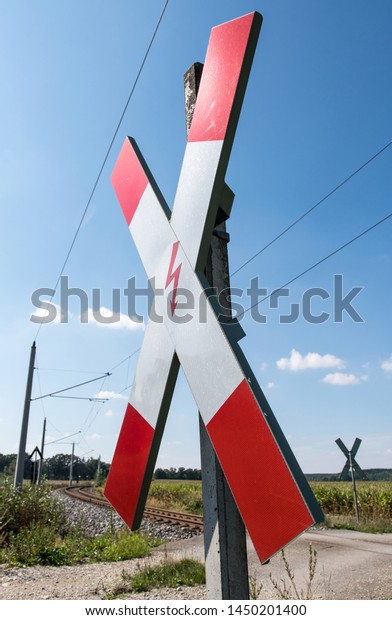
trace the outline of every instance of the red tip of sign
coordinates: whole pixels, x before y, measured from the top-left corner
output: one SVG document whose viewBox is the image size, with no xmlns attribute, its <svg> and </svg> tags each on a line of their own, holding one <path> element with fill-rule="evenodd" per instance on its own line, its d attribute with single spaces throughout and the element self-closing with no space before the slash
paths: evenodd
<svg viewBox="0 0 392 620">
<path fill-rule="evenodd" d="M 128 404 L 122 427 L 105 487 L 104 495 L 129 527 L 132 526 L 153 437 L 154 430 L 132 405 Z"/>
<path fill-rule="evenodd" d="M 257 13 L 252 13 L 216 27 L 212 29 L 193 118 L 188 137 L 188 142 L 223 140 L 225 136 L 237 89 L 245 55 L 253 24 L 261 22 L 261 16 Z"/>
<path fill-rule="evenodd" d="M 289 542 L 314 523 L 305 503 L 262 414 L 247 382 L 244 379 L 207 425 L 207 429 L 236 502 L 260 560 L 265 561 Z"/>
<path fill-rule="evenodd" d="M 119 202 L 129 227 L 129 225 L 136 211 L 142 196 L 148 184 L 148 179 L 129 137 L 124 143 L 121 151 L 114 168 L 111 179 Z"/>
</svg>

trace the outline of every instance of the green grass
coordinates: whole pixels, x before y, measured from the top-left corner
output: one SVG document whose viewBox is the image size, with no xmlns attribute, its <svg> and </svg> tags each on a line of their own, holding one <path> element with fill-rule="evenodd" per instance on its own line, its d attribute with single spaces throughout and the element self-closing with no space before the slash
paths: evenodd
<svg viewBox="0 0 392 620">
<path fill-rule="evenodd" d="M 182 559 L 178 561 L 173 561 L 166 559 L 156 566 L 147 566 L 132 574 L 123 573 L 123 580 L 121 584 L 110 596 L 119 595 L 125 596 L 128 593 L 134 593 L 147 592 L 156 588 L 176 588 L 180 586 L 192 586 L 205 584 L 205 569 L 204 565 L 197 561 L 192 559 Z"/>
<path fill-rule="evenodd" d="M 12 484 L 8 482 L 0 490 L 0 563 L 5 563 L 11 566 L 56 565 L 74 564 L 84 562 L 116 561 L 144 557 L 150 554 L 152 548 L 159 542 L 138 533 L 132 533 L 127 530 L 113 531 L 104 535 L 93 537 L 86 536 L 81 527 L 72 527 L 67 525 L 62 504 L 54 497 L 49 486 L 45 484 L 38 486 L 25 485 L 21 490 L 14 490 Z"/>
<path fill-rule="evenodd" d="M 83 562 L 111 562 L 144 557 L 151 553 L 152 542 L 142 535 L 137 533 L 131 533 L 127 530 L 117 531 L 112 534 L 106 534 L 95 537 L 88 537 L 77 531 L 68 532 L 65 536 L 59 537 L 53 529 L 34 523 L 28 528 L 23 529 L 16 535 L 11 537 L 8 544 L 2 549 L 0 557 L 1 561 L 13 566 L 55 565 L 56 566 L 77 564 Z"/>
</svg>

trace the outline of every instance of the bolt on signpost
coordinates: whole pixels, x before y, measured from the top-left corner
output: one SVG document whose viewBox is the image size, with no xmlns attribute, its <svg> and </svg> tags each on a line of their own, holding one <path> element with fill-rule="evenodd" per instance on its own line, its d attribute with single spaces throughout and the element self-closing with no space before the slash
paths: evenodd
<svg viewBox="0 0 392 620">
<path fill-rule="evenodd" d="M 130 231 L 150 281 L 165 294 L 155 296 L 155 311 L 162 319 L 161 324 L 149 318 L 136 369 L 135 378 L 105 489 L 105 495 L 131 529 L 137 529 L 140 524 L 180 364 L 197 405 L 205 427 L 237 506 L 261 562 L 265 561 L 323 516 L 306 480 L 238 343 L 243 334 L 237 322 L 221 316 L 208 294 L 208 283 L 204 274 L 212 235 L 220 207 L 225 207 L 227 190 L 225 175 L 262 20 L 258 13 L 252 13 L 213 28 L 188 137 L 173 210 L 169 209 L 135 141 L 131 138 L 126 139 L 113 171 L 112 182 Z M 192 320 L 181 320 L 181 290 L 189 292 L 197 303 Z M 203 322 L 198 319 L 200 307 L 204 310 Z"/>
</svg>

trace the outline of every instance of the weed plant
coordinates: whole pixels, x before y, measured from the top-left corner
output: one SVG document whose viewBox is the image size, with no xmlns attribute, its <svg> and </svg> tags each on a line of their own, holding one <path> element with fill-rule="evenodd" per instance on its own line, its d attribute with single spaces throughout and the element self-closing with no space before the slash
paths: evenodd
<svg viewBox="0 0 392 620">
<path fill-rule="evenodd" d="M 64 514 L 63 506 L 59 500 L 54 497 L 50 487 L 46 485 L 27 485 L 20 489 L 15 489 L 8 481 L 0 491 L 0 562 L 13 566 L 54 565 L 66 565 L 82 562 L 118 561 L 128 559 L 145 557 L 158 542 L 138 533 L 131 533 L 128 529 L 114 531 L 113 527 L 107 534 L 89 538 L 84 532 L 82 523 L 77 527 L 68 526 Z"/>
<path fill-rule="evenodd" d="M 147 592 L 153 589 L 162 588 L 177 588 L 181 586 L 193 586 L 205 584 L 205 566 L 196 560 L 186 558 L 176 561 L 171 560 L 166 557 L 157 565 L 153 566 L 148 564 L 144 567 L 139 567 L 135 573 L 131 574 L 123 572 L 121 583 L 115 591 L 111 593 L 111 597 L 120 595 L 123 596 L 130 592 L 135 593 Z"/>
</svg>

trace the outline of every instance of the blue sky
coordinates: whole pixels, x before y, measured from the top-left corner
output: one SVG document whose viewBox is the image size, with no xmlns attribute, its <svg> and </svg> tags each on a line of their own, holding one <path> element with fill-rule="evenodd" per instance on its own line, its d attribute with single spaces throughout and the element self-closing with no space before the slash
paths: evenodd
<svg viewBox="0 0 392 620">
<path fill-rule="evenodd" d="M 388 0 L 354 0 L 321 2 L 284 0 L 244 1 L 170 0 L 162 22 L 65 270 L 70 286 L 86 290 L 91 307 L 92 288 L 101 289 L 101 306 L 111 308 L 112 289 L 124 289 L 132 275 L 141 287 L 147 281 L 109 179 L 125 135 L 136 138 L 169 204 L 173 202 L 185 145 L 182 75 L 194 61 L 204 60 L 211 27 L 254 10 L 262 12 L 264 20 L 226 179 L 236 196 L 229 224 L 231 272 L 236 269 L 392 139 L 390 66 L 392 5 Z M 158 0 L 101 2 L 2 0 L 0 7 L 0 72 L 3 86 L 0 104 L 1 243 L 3 262 L 1 273 L 1 370 L 0 453 L 17 451 L 30 347 L 38 329 L 29 319 L 35 310 L 30 297 L 36 289 L 54 286 L 164 3 Z M 391 392 L 392 372 L 390 326 L 391 219 L 290 285 L 290 296 L 275 310 L 262 303 L 267 323 L 255 323 L 247 313 L 242 323 L 247 335 L 241 344 L 304 472 L 338 472 L 346 460 L 333 441 L 340 436 L 349 448 L 356 436 L 364 440 L 356 458 L 362 467 L 392 467 Z M 270 293 L 391 212 L 391 147 L 277 242 L 232 277 L 232 285 L 246 289 L 255 276 Z M 80 323 L 80 303 L 72 298 L 69 323 L 44 324 L 37 337 L 37 364 L 32 397 L 85 381 L 110 370 L 141 345 L 144 326 L 123 322 L 114 327 Z M 48 444 L 45 455 L 69 451 L 75 438 L 75 454 L 111 459 L 120 427 L 138 354 L 114 369 L 111 377 L 68 393 L 88 397 L 104 392 L 113 398 L 104 404 L 49 398 L 32 402 L 27 449 L 39 445 L 44 415 L 48 421 Z M 180 375 L 157 462 L 161 467 L 199 467 L 197 411 L 185 380 Z M 281 324 L 278 316 L 289 313 L 290 304 L 300 303 L 306 291 L 315 287 L 326 290 L 331 298 L 313 300 L 312 313 L 329 312 L 332 316 L 322 324 L 308 323 L 301 314 L 296 322 Z M 333 319 L 334 278 L 342 275 L 344 295 L 357 286 L 362 289 L 351 303 L 364 322 L 356 323 L 346 312 L 340 324 Z"/>
</svg>

